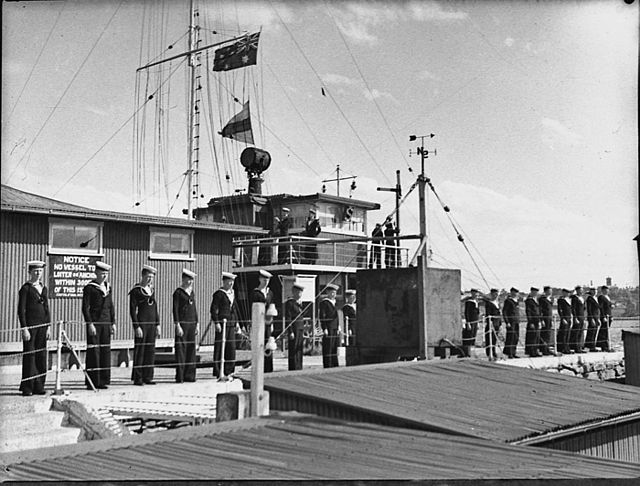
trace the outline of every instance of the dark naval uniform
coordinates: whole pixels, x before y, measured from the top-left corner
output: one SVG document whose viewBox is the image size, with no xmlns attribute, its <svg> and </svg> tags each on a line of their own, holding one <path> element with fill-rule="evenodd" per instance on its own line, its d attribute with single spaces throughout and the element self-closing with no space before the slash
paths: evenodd
<svg viewBox="0 0 640 486">
<path fill-rule="evenodd" d="M 289 263 L 294 263 L 291 261 L 295 258 L 295 254 L 292 245 L 282 245 L 278 246 L 278 264 Z M 278 232 L 280 237 L 281 235 L 280 241 L 281 243 L 287 241 L 289 234 L 289 230 L 291 226 L 291 219 L 287 216 L 282 218 L 278 224 Z"/>
<path fill-rule="evenodd" d="M 272 302 L 273 304 L 273 294 L 267 286 L 266 290 L 267 290 L 266 294 L 258 288 L 255 288 L 251 293 L 250 298 L 251 304 L 258 302 L 265 303 L 265 312 L 269 307 Z M 264 371 L 265 373 L 273 371 L 273 353 L 265 353 L 264 364 Z M 273 324 L 265 324 L 265 344 L 272 335 L 273 331 Z"/>
<path fill-rule="evenodd" d="M 570 353 L 570 334 L 572 319 L 573 319 L 571 302 L 569 297 L 559 297 L 557 304 L 557 308 L 560 321 L 557 336 L 557 349 L 563 353 Z"/>
<path fill-rule="evenodd" d="M 315 264 L 318 257 L 317 243 L 308 240 L 303 246 L 303 251 L 301 257 L 302 263 L 311 264 Z M 311 238 L 316 238 L 320 234 L 321 230 L 320 221 L 316 218 L 308 219 L 305 225 L 305 229 L 304 236 Z"/>
<path fill-rule="evenodd" d="M 385 241 L 385 268 L 393 268 L 397 267 L 398 259 L 397 241 L 394 238 L 398 232 L 396 228 L 394 228 L 392 224 L 387 224 L 384 231 Z"/>
<path fill-rule="evenodd" d="M 371 255 L 369 263 L 369 268 L 381 268 L 382 261 L 381 252 L 383 243 L 382 239 L 377 241 L 372 241 L 371 250 Z M 371 236 L 374 238 L 381 238 L 385 235 L 381 226 L 376 226 L 372 232 Z"/>
<path fill-rule="evenodd" d="M 597 336 L 600 325 L 600 307 L 597 298 L 593 295 L 588 295 L 586 299 L 587 321 L 587 332 L 585 342 L 585 347 L 592 351 L 595 351 Z"/>
<path fill-rule="evenodd" d="M 50 323 L 50 313 L 48 301 L 48 290 L 43 284 L 40 290 L 28 281 L 21 288 L 19 292 L 18 309 L 18 316 L 21 328 L 29 328 L 30 339 L 23 342 L 22 379 L 19 389 L 24 395 L 34 394 L 45 394 L 44 388 L 47 369 L 47 333 L 48 325 L 41 325 Z"/>
<path fill-rule="evenodd" d="M 345 325 L 345 344 L 349 345 L 354 343 L 348 341 L 354 336 L 357 336 L 357 313 L 356 304 L 345 303 L 342 309 L 343 315 L 346 321 L 348 318 L 348 332 Z"/>
<path fill-rule="evenodd" d="M 304 323 L 303 316 L 302 302 L 291 298 L 285 302 L 284 311 L 285 319 L 289 326 L 288 353 L 288 370 L 301 370 L 303 366 Z M 290 337 L 293 333 L 293 339 Z"/>
<path fill-rule="evenodd" d="M 512 358 L 516 356 L 516 351 L 519 338 L 519 310 L 518 306 L 519 304 L 518 300 L 508 296 L 503 305 L 503 319 L 506 325 L 506 333 L 505 344 L 503 352 L 507 357 Z"/>
<path fill-rule="evenodd" d="M 155 350 L 155 346 L 157 333 L 156 326 L 159 325 L 159 317 L 154 289 L 148 294 L 146 289 L 138 284 L 129 292 L 130 308 L 130 314 L 134 329 L 140 328 L 142 331 L 142 338 L 134 337 L 134 363 L 132 373 L 132 379 L 135 384 L 146 383 L 152 383 L 154 374 Z"/>
<path fill-rule="evenodd" d="M 610 351 L 611 349 L 609 342 L 609 330 L 612 320 L 612 316 L 611 307 L 612 309 L 611 301 L 608 295 L 602 294 L 598 296 L 598 302 L 600 306 L 600 328 L 597 337 L 597 346 L 601 348 L 604 351 Z"/>
<path fill-rule="evenodd" d="M 488 357 L 492 358 L 496 358 L 497 333 L 500 327 L 500 311 L 498 299 L 494 300 L 496 301 L 485 300 L 485 315 L 487 319 L 484 330 L 485 350 Z"/>
<path fill-rule="evenodd" d="M 525 309 L 527 320 L 527 326 L 525 338 L 525 354 L 526 354 L 532 357 L 542 355 L 538 349 L 540 337 L 540 311 L 538 302 L 534 297 L 528 296 L 525 300 Z"/>
<path fill-rule="evenodd" d="M 553 335 L 552 323 L 553 309 L 553 297 L 549 297 L 543 294 L 539 298 L 538 302 L 540 311 L 540 320 L 541 324 L 540 335 L 540 349 L 543 355 L 547 355 L 551 354 L 549 347 L 552 345 Z"/>
<path fill-rule="evenodd" d="M 223 319 L 227 320 L 225 330 L 224 371 L 224 376 L 228 376 L 235 372 L 236 353 L 235 330 L 235 325 L 237 321 L 237 304 L 234 291 L 228 292 L 221 288 L 214 292 L 210 308 L 211 320 L 216 324 L 220 324 L 221 331 L 215 331 L 214 353 L 213 376 L 220 376 L 220 364 L 222 356 L 222 323 Z"/>
<path fill-rule="evenodd" d="M 323 331 L 327 331 L 322 340 L 323 366 L 325 368 L 335 367 L 339 366 L 338 361 L 338 356 L 337 352 L 339 337 L 338 335 L 339 323 L 338 313 L 334 301 L 326 298 L 319 303 L 319 320 Z"/>
<path fill-rule="evenodd" d="M 196 332 L 199 319 L 193 290 L 189 293 L 180 287 L 173 292 L 173 315 L 174 323 L 179 324 L 183 331 L 183 336 L 175 336 L 176 382 L 196 382 Z"/>
<path fill-rule="evenodd" d="M 570 348 L 578 352 L 582 352 L 584 347 L 584 340 L 585 302 L 583 296 L 573 295 L 571 300 L 572 304 L 573 323 L 570 334 Z"/>
<path fill-rule="evenodd" d="M 102 388 L 110 384 L 111 350 L 111 326 L 115 324 L 115 312 L 111 287 L 107 281 L 102 285 L 92 281 L 83 288 L 82 310 L 83 316 L 87 325 L 91 323 L 94 325 L 96 332 L 94 336 L 87 335 L 86 367 L 89 376 L 95 387 Z M 90 387 L 88 380 L 85 380 L 86 387 Z"/>
<path fill-rule="evenodd" d="M 477 301 L 473 299 L 465 300 L 465 325 L 462 331 L 462 343 L 465 356 L 470 357 L 470 347 L 475 346 L 478 324 L 480 317 L 479 305 Z"/>
</svg>

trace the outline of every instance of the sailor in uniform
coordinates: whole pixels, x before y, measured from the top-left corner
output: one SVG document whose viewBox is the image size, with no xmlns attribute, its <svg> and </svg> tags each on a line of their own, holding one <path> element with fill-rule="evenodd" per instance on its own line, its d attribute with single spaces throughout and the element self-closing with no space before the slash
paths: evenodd
<svg viewBox="0 0 640 486">
<path fill-rule="evenodd" d="M 538 301 L 540 312 L 540 321 L 541 325 L 540 334 L 540 344 L 539 348 L 543 355 L 552 355 L 550 348 L 552 344 L 552 335 L 553 331 L 552 329 L 553 307 L 554 300 L 551 287 L 547 285 L 543 287 L 543 295 L 539 297 Z"/>
<path fill-rule="evenodd" d="M 531 357 L 541 356 L 542 354 L 538 348 L 540 339 L 540 310 L 537 298 L 538 296 L 539 289 L 535 287 L 530 287 L 530 293 L 525 300 L 525 311 L 527 319 L 527 326 L 525 338 L 525 354 Z"/>
<path fill-rule="evenodd" d="M 587 292 L 588 294 L 586 300 L 587 322 L 587 332 L 585 342 L 585 347 L 591 351 L 596 351 L 596 342 L 600 324 L 600 306 L 596 297 L 596 288 L 589 288 Z"/>
<path fill-rule="evenodd" d="M 237 316 L 237 304 L 235 292 L 233 287 L 237 276 L 230 272 L 222 272 L 222 287 L 214 292 L 210 308 L 211 319 L 215 326 L 213 375 L 217 377 L 221 377 L 221 370 L 225 376 L 229 376 L 234 373 L 235 369 L 236 355 L 236 346 L 235 339 Z M 222 371 L 220 366 L 223 355 L 222 349 L 223 341 L 223 332 L 224 334 L 224 367 Z"/>
<path fill-rule="evenodd" d="M 290 371 L 295 370 L 302 370 L 303 366 L 304 322 L 303 318 L 302 295 L 305 288 L 299 283 L 292 284 L 292 297 L 285 301 L 284 312 L 285 319 L 289 327 L 288 336 L 288 368 Z"/>
<path fill-rule="evenodd" d="M 356 289 L 348 289 L 344 291 L 345 299 L 345 303 L 342 308 L 343 315 L 345 320 L 345 344 L 349 345 L 352 337 L 357 335 L 357 318 L 356 295 Z"/>
<path fill-rule="evenodd" d="M 571 300 L 572 304 L 573 324 L 571 329 L 570 338 L 570 346 L 575 352 L 580 353 L 584 352 L 584 344 L 585 312 L 585 300 L 583 296 L 583 288 L 579 285 L 575 287 L 575 294 L 573 295 Z"/>
<path fill-rule="evenodd" d="M 86 353 L 86 366 L 89 378 L 95 387 L 99 389 L 106 389 L 110 383 L 111 351 L 111 337 L 115 332 L 115 310 L 113 302 L 111 285 L 108 281 L 111 266 L 103 262 L 98 261 L 95 265 L 95 273 L 96 277 L 83 288 L 82 312 L 86 325 L 87 348 Z M 85 379 L 86 389 L 92 389 L 89 381 Z"/>
<path fill-rule="evenodd" d="M 381 238 L 378 240 L 372 240 L 371 249 L 371 255 L 369 263 L 369 268 L 381 268 L 382 260 L 382 251 L 384 232 L 381 224 L 377 222 L 371 234 L 372 238 Z"/>
<path fill-rule="evenodd" d="M 273 275 L 269 272 L 263 269 L 260 269 L 258 277 L 259 277 L 259 286 L 252 290 L 250 297 L 251 304 L 258 302 L 265 303 L 265 344 L 267 344 L 273 333 L 273 314 L 269 315 L 272 309 L 271 308 L 274 300 L 272 291 L 269 289 L 268 285 L 270 280 Z M 265 373 L 273 371 L 273 349 L 269 352 L 265 352 L 264 365 L 264 371 Z"/>
<path fill-rule="evenodd" d="M 306 222 L 304 235 L 309 238 L 315 238 L 321 233 L 321 228 L 319 220 L 316 216 L 316 210 L 312 208 L 309 212 L 308 218 Z M 318 257 L 317 244 L 309 239 L 303 246 L 302 259 L 301 263 L 311 264 L 315 264 Z"/>
<path fill-rule="evenodd" d="M 465 315 L 465 323 L 462 332 L 462 342 L 464 354 L 467 358 L 471 356 L 471 347 L 476 345 L 475 344 L 480 315 L 479 304 L 477 298 L 479 294 L 479 290 L 474 288 L 470 290 L 471 295 L 465 299 L 465 307 L 464 311 Z"/>
<path fill-rule="evenodd" d="M 292 225 L 291 219 L 289 216 L 290 209 L 286 207 L 282 207 L 282 216 L 278 223 L 278 233 L 280 237 L 279 243 L 283 243 L 289 239 L 289 231 Z M 282 244 L 278 246 L 278 264 L 293 263 L 294 251 L 291 245 Z"/>
<path fill-rule="evenodd" d="M 570 348 L 570 332 L 573 318 L 572 311 L 571 296 L 570 298 L 571 291 L 563 287 L 562 292 L 562 296 L 558 299 L 557 308 L 560 321 L 557 336 L 557 350 L 562 353 L 567 354 L 575 352 Z"/>
<path fill-rule="evenodd" d="M 501 324 L 499 300 L 498 301 L 499 290 L 495 288 L 491 288 L 489 296 L 484 298 L 484 302 L 486 322 L 484 330 L 485 352 L 490 359 L 496 359 L 497 357 L 496 349 L 497 345 L 497 334 Z"/>
<path fill-rule="evenodd" d="M 154 373 L 155 351 L 156 338 L 160 336 L 160 325 L 155 292 L 153 282 L 157 273 L 157 269 L 149 265 L 144 265 L 142 269 L 141 281 L 132 288 L 129 293 L 130 313 L 134 330 L 134 352 L 132 378 L 134 385 L 155 385 L 153 379 Z"/>
<path fill-rule="evenodd" d="M 339 287 L 333 284 L 326 285 L 326 297 L 319 303 L 319 319 L 324 335 L 322 340 L 323 368 L 339 367 L 337 351 L 339 338 L 339 320 L 336 305 L 336 295 Z"/>
<path fill-rule="evenodd" d="M 175 350 L 176 372 L 175 379 L 177 383 L 196 381 L 196 337 L 198 333 L 198 315 L 193 286 L 194 280 L 197 275 L 191 270 L 184 268 L 182 272 L 182 283 L 174 292 L 172 298 L 172 306 L 175 332 Z"/>
<path fill-rule="evenodd" d="M 602 351 L 612 351 L 609 339 L 609 331 L 612 320 L 612 307 L 611 300 L 608 294 L 609 292 L 609 287 L 605 285 L 601 287 L 601 293 L 598 297 L 598 301 L 600 308 L 600 328 L 597 337 L 597 346 L 601 348 Z"/>
<path fill-rule="evenodd" d="M 509 296 L 508 296 L 503 305 L 502 313 L 506 328 L 505 347 L 504 345 L 503 353 L 509 358 L 518 358 L 516 352 L 519 339 L 519 302 L 518 300 L 519 290 L 513 287 L 511 287 Z"/>
<path fill-rule="evenodd" d="M 37 260 L 27 261 L 29 280 L 19 289 L 18 304 L 18 316 L 21 329 L 23 345 L 22 368 L 22 377 L 19 389 L 23 396 L 40 395 L 47 394 L 44 389 L 47 370 L 47 342 L 49 335 L 50 314 L 47 288 L 42 282 L 45 262 Z"/>
<path fill-rule="evenodd" d="M 397 243 L 394 237 L 398 234 L 398 230 L 395 228 L 392 220 L 388 220 L 385 224 L 384 234 L 385 238 L 385 268 L 393 268 L 397 267 L 397 258 L 398 254 L 397 249 Z"/>
</svg>

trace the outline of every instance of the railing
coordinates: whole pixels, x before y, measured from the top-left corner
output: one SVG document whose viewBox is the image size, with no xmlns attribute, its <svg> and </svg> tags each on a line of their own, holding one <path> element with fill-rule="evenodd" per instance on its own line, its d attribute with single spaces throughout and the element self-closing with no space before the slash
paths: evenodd
<svg viewBox="0 0 640 486">
<path fill-rule="evenodd" d="M 367 238 L 348 238 L 336 240 L 298 236 L 287 236 L 285 237 L 234 239 L 235 260 L 238 267 L 259 267 L 283 264 L 301 264 L 347 268 L 388 268 L 407 267 L 409 260 L 409 247 L 386 245 L 384 241 Z"/>
</svg>

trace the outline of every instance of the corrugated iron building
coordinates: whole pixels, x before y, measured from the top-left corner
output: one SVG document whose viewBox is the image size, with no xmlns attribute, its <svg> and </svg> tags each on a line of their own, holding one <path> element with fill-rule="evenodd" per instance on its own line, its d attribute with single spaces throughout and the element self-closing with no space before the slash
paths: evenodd
<svg viewBox="0 0 640 486">
<path fill-rule="evenodd" d="M 624 347 L 625 363 L 625 384 L 637 386 L 640 386 L 640 333 L 627 331 L 622 330 L 622 338 Z"/>
<path fill-rule="evenodd" d="M 473 484 L 496 484 L 494 480 L 535 479 L 540 481 L 585 478 L 607 478 L 611 481 L 640 477 L 640 465 L 583 456 L 577 454 L 504 444 L 481 439 L 380 426 L 375 424 L 352 423 L 323 418 L 288 414 L 281 416 L 236 421 L 178 429 L 171 431 L 90 442 L 4 455 L 2 479 L 9 481 L 169 480 L 260 480 L 273 482 L 280 480 L 439 480 L 473 480 Z"/>
<path fill-rule="evenodd" d="M 431 361 L 390 363 L 324 370 L 312 370 L 265 375 L 265 389 L 270 392 L 270 410 L 295 411 L 329 417 L 488 439 L 504 443 L 527 444 L 576 452 L 587 455 L 640 463 L 640 389 L 624 385 L 599 382 L 536 370 L 525 369 L 477 360 L 436 360 Z"/>
<path fill-rule="evenodd" d="M 195 297 L 199 305 L 200 321 L 207 323 L 211 295 L 221 284 L 221 272 L 231 270 L 233 257 L 232 238 L 234 234 L 261 234 L 261 230 L 251 227 L 217 223 L 192 221 L 88 209 L 2 186 L 0 242 L 0 281 L 2 296 L 0 300 L 0 352 L 21 351 L 20 328 L 17 317 L 17 292 L 27 277 L 26 260 L 39 259 L 47 262 L 44 279 L 49 289 L 52 321 L 70 321 L 66 327 L 71 339 L 82 344 L 86 337 L 81 312 L 81 289 L 89 268 L 98 259 L 113 265 L 110 278 L 112 285 L 118 325 L 112 348 L 132 346 L 133 334 L 128 307 L 128 291 L 140 278 L 140 270 L 145 263 L 158 268 L 155 285 L 162 325 L 162 337 L 157 346 L 169 345 L 173 342 L 172 293 L 180 284 L 182 268 L 190 268 L 198 274 L 195 285 Z M 76 260 L 84 261 L 73 271 L 63 271 L 76 265 Z"/>
</svg>

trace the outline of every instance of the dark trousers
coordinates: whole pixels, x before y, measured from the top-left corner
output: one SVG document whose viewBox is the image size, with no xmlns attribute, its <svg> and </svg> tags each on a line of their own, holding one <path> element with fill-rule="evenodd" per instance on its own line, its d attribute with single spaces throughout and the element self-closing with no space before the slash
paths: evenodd
<svg viewBox="0 0 640 486">
<path fill-rule="evenodd" d="M 152 323 L 139 324 L 143 334 L 142 338 L 134 338 L 134 355 L 133 359 L 134 363 L 132 373 L 132 380 L 135 382 L 149 382 L 153 380 L 154 372 L 155 353 L 156 331 L 156 325 Z"/>
<path fill-rule="evenodd" d="M 499 329 L 500 325 L 500 321 L 498 319 L 494 319 L 488 318 L 484 330 L 484 343 L 486 355 L 491 358 L 496 358 L 497 356 L 496 350 L 497 346 L 497 333 Z"/>
<path fill-rule="evenodd" d="M 587 332 L 585 340 L 585 347 L 591 350 L 595 350 L 597 337 L 600 324 L 599 316 L 587 316 Z"/>
<path fill-rule="evenodd" d="M 23 341 L 23 353 L 22 362 L 22 380 L 20 384 L 19 390 L 25 393 L 43 392 L 44 390 L 47 368 L 47 352 L 46 348 L 47 342 L 46 336 L 47 330 L 47 325 L 29 329 L 30 337 L 28 341 Z"/>
<path fill-rule="evenodd" d="M 111 323 L 93 323 L 97 333 L 93 336 L 87 335 L 86 366 L 89 377 L 95 387 L 110 385 L 111 369 Z M 85 378 L 85 385 L 90 386 L 89 381 Z"/>
<path fill-rule="evenodd" d="M 185 381 L 192 382 L 196 381 L 196 333 L 197 323 L 180 323 L 183 333 L 181 337 L 175 336 L 176 383 Z"/>
<path fill-rule="evenodd" d="M 511 325 L 506 328 L 505 347 L 504 345 L 503 353 L 508 357 L 514 357 L 516 354 L 517 345 L 519 340 L 519 323 L 511 323 Z"/>
<path fill-rule="evenodd" d="M 318 256 L 317 243 L 306 243 L 301 246 L 300 251 L 300 255 L 301 263 L 306 264 L 314 264 L 317 260 Z"/>
<path fill-rule="evenodd" d="M 323 368 L 339 367 L 337 350 L 338 346 L 339 338 L 337 329 L 328 329 L 328 335 L 323 336 L 322 342 L 323 364 Z"/>
<path fill-rule="evenodd" d="M 303 370 L 303 347 L 304 341 L 303 334 L 302 330 L 293 331 L 294 339 L 288 339 L 288 370 Z"/>
<path fill-rule="evenodd" d="M 385 248 L 385 268 L 395 268 L 397 265 L 397 250 L 395 245 L 387 245 Z"/>
<path fill-rule="evenodd" d="M 475 346 L 476 337 L 478 325 L 478 321 L 470 323 L 466 323 L 462 331 L 462 340 L 463 348 L 465 356 L 470 357 L 470 350 L 471 346 Z"/>
<path fill-rule="evenodd" d="M 569 321 L 566 319 L 561 318 L 557 334 L 557 342 L 556 349 L 562 353 L 566 353 L 570 352 L 570 333 L 571 327 Z"/>
<path fill-rule="evenodd" d="M 235 329 L 235 323 L 227 322 L 225 328 L 224 365 L 224 375 L 229 376 L 235 372 L 236 352 Z M 220 364 L 222 356 L 222 331 L 220 332 L 215 332 L 214 351 L 213 376 L 220 376 Z"/>
<path fill-rule="evenodd" d="M 570 348 L 576 351 L 581 352 L 584 347 L 584 317 L 574 318 L 570 334 Z"/>
<path fill-rule="evenodd" d="M 525 337 L 525 354 L 532 356 L 538 356 L 539 354 L 538 345 L 539 347 L 540 336 L 539 321 L 536 319 L 530 319 L 527 321 L 527 325 Z"/>
<path fill-rule="evenodd" d="M 541 352 L 545 355 L 551 354 L 550 348 L 553 344 L 553 339 L 552 318 L 551 316 L 541 317 L 540 324 L 541 324 L 540 335 L 540 343 L 539 348 Z"/>
<path fill-rule="evenodd" d="M 289 245 L 284 245 L 278 246 L 278 264 L 289 263 L 297 263 L 297 257 L 295 247 L 291 244 L 287 244 Z M 280 242 L 288 241 L 288 238 L 282 238 Z"/>
<path fill-rule="evenodd" d="M 374 244 L 373 246 L 372 244 L 371 255 L 369 264 L 369 268 L 381 268 L 382 261 L 381 250 L 381 246 L 376 244 Z"/>
<path fill-rule="evenodd" d="M 611 323 L 611 316 L 600 316 L 600 327 L 597 334 L 597 346 L 601 348 L 604 351 L 608 351 L 611 349 L 609 341 L 609 330 Z"/>
<path fill-rule="evenodd" d="M 273 372 L 273 352 L 269 352 L 271 353 L 269 355 L 265 354 L 264 361 L 264 372 L 267 373 Z"/>
</svg>

